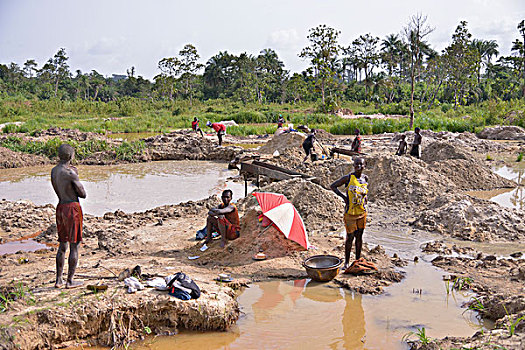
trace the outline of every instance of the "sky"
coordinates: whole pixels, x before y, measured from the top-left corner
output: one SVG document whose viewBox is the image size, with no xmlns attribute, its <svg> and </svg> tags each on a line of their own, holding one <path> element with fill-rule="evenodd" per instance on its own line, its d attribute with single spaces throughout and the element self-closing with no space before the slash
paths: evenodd
<svg viewBox="0 0 525 350">
<path fill-rule="evenodd" d="M 196 0 L 190 1 L 170 0 L 0 0 L 0 63 L 17 62 L 20 66 L 28 59 L 35 59 L 39 68 L 62 47 L 66 49 L 71 71 L 89 72 L 93 69 L 106 76 L 125 73 L 133 65 L 137 74 L 150 79 L 159 73 L 157 65 L 162 58 L 176 56 L 185 44 L 191 43 L 196 47 L 202 64 L 220 51 L 238 54 L 245 52 L 256 55 L 265 48 L 274 48 L 288 71 L 299 72 L 307 68 L 308 62 L 298 57 L 298 53 L 308 44 L 308 30 L 323 23 L 340 31 L 339 43 L 347 47 L 358 35 L 369 33 L 382 39 L 390 33 L 399 34 L 411 16 L 420 13 L 428 17 L 428 23 L 436 30 L 427 38 L 434 50 L 441 51 L 450 43 L 452 34 L 461 20 L 466 20 L 474 38 L 498 41 L 501 54 L 509 55 L 512 41 L 520 37 L 516 25 L 525 18 L 525 0 L 358 0 L 268 0 L 262 1 L 240 0 Z"/>
</svg>

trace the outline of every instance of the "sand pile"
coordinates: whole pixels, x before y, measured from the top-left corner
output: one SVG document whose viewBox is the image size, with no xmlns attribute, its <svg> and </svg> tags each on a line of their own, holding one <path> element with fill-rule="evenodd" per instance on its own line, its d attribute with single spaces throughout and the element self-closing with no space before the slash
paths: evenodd
<svg viewBox="0 0 525 350">
<path fill-rule="evenodd" d="M 155 136 L 144 139 L 148 148 L 152 160 L 219 160 L 224 160 L 228 161 L 234 158 L 243 152 L 243 148 L 230 146 L 224 147 L 220 147 L 217 143 L 186 130 L 181 130 L 168 134 Z"/>
<path fill-rule="evenodd" d="M 428 163 L 452 159 L 472 159 L 473 155 L 463 147 L 456 143 L 441 141 L 432 141 L 425 146 L 422 150 L 421 159 Z"/>
<path fill-rule="evenodd" d="M 15 168 L 27 166 L 31 166 L 48 164 L 50 162 L 48 158 L 42 156 L 30 154 L 15 152 L 7 148 L 0 147 L 0 169 L 11 168 Z"/>
<path fill-rule="evenodd" d="M 42 131 L 38 131 L 34 134 L 35 138 L 45 139 L 44 140 L 53 138 L 57 137 L 63 140 L 67 140 L 84 141 L 97 139 L 98 140 L 104 140 L 110 143 L 117 143 L 114 139 L 109 138 L 106 136 L 98 133 L 90 132 L 83 132 L 76 129 L 63 129 L 55 127 Z"/>
<path fill-rule="evenodd" d="M 283 194 L 295 207 L 301 216 L 308 232 L 311 233 L 328 231 L 341 224 L 344 211 L 344 201 L 332 192 L 314 183 L 300 179 L 292 179 L 274 183 L 261 188 L 258 192 L 270 192 Z M 253 208 L 259 208 L 256 200 L 254 196 L 249 196 L 239 202 L 239 208 L 246 210 Z"/>
<path fill-rule="evenodd" d="M 275 136 L 271 139 L 263 146 L 259 150 L 259 152 L 269 154 L 273 154 L 276 150 L 282 153 L 287 149 L 294 148 L 302 150 L 302 144 L 306 137 L 305 134 L 297 132 L 292 132 L 288 133 L 283 133 Z"/>
<path fill-rule="evenodd" d="M 241 219 L 241 235 L 238 239 L 229 242 L 225 250 L 219 247 L 220 240 L 215 240 L 210 244 L 210 248 L 204 252 L 200 252 L 201 243 L 187 250 L 189 255 L 197 255 L 201 257 L 195 262 L 202 265 L 207 265 L 208 263 L 219 264 L 225 266 L 239 266 L 253 262 L 252 257 L 260 251 L 264 251 L 268 259 L 272 259 L 281 257 L 298 255 L 304 248 L 292 241 L 287 239 L 281 232 L 272 226 L 265 228 L 259 223 L 258 216 L 263 213 L 257 209 L 253 208 L 248 210 Z"/>
<path fill-rule="evenodd" d="M 450 196 L 439 196 L 431 203 L 428 209 L 423 212 L 413 225 L 420 229 L 436 232 L 465 240 L 482 241 L 516 241 L 525 239 L 525 224 L 523 220 L 525 216 L 525 212 L 517 209 L 504 208 L 497 204 L 489 201 L 478 199 L 464 195 L 454 195 Z"/>
<path fill-rule="evenodd" d="M 499 175 L 494 173 L 489 167 L 482 163 L 472 160 L 454 159 L 431 163 L 429 167 L 430 169 L 440 173 L 445 176 L 457 186 L 460 190 L 488 190 L 500 188 L 511 188 L 517 185 L 515 182 L 504 178 Z"/>
<path fill-rule="evenodd" d="M 525 140 L 525 129 L 518 126 L 496 126 L 492 127 L 486 128 L 477 134 L 478 137 L 482 139 L 501 140 Z"/>
<path fill-rule="evenodd" d="M 457 186 L 443 175 L 429 169 L 426 163 L 420 160 L 412 158 L 387 155 L 379 157 L 370 158 L 366 160 L 366 168 L 364 172 L 369 178 L 369 201 L 397 203 L 409 205 L 427 204 L 437 195 L 457 190 Z"/>
</svg>

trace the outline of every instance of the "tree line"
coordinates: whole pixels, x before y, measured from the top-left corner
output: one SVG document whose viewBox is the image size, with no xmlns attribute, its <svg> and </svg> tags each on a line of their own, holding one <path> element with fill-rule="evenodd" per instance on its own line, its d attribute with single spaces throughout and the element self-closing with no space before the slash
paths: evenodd
<svg viewBox="0 0 525 350">
<path fill-rule="evenodd" d="M 454 106 L 465 105 L 491 99 L 510 100 L 525 97 L 525 20 L 517 25 L 517 37 L 512 43 L 511 54 L 507 56 L 500 55 L 497 41 L 473 38 L 465 21 L 459 23 L 448 46 L 441 52 L 434 51 L 427 37 L 434 29 L 428 23 L 426 16 L 418 14 L 411 17 L 399 33 L 390 34 L 381 39 L 369 33 L 361 35 L 346 46 L 339 42 L 340 31 L 325 25 L 310 28 L 308 36 L 309 44 L 297 54 L 309 62 L 309 67 L 301 73 L 289 73 L 273 48 L 264 49 L 256 56 L 245 53 L 235 55 L 224 51 L 212 56 L 205 64 L 199 63 L 200 55 L 192 44 L 185 45 L 176 56 L 164 58 L 158 62 L 158 74 L 151 81 L 136 74 L 134 66 L 127 70 L 127 74 L 105 77 L 95 70 L 88 73 L 70 70 L 66 50 L 62 48 L 39 68 L 36 61 L 30 58 L 21 66 L 15 63 L 0 64 L 0 89 L 4 95 L 28 98 L 109 101 L 125 97 L 149 99 L 186 100 L 192 105 L 194 99 L 231 99 L 249 103 L 287 103 L 316 102 L 320 110 L 327 112 L 337 110 L 344 101 L 366 101 L 378 104 L 393 104 L 393 112 L 414 115 L 414 108 L 423 111 L 442 104 Z"/>
</svg>

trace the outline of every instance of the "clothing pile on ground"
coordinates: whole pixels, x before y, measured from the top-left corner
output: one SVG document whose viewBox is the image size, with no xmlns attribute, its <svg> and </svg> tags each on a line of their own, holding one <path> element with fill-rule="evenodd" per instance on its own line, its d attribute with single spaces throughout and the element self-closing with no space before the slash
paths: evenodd
<svg viewBox="0 0 525 350">
<path fill-rule="evenodd" d="M 198 286 L 189 276 L 182 272 L 178 272 L 178 273 L 164 277 L 155 277 L 144 282 L 147 287 L 152 287 L 161 291 L 167 291 L 170 295 L 182 300 L 198 299 L 201 294 L 200 288 Z M 124 284 L 128 287 L 128 293 L 133 293 L 140 290 L 142 290 L 146 287 L 135 277 L 129 277 L 124 280 Z"/>
<path fill-rule="evenodd" d="M 361 258 L 356 260 L 344 271 L 344 274 L 352 274 L 356 275 L 363 274 L 368 274 L 378 270 L 375 264 L 371 262 L 368 262 L 365 258 Z"/>
</svg>

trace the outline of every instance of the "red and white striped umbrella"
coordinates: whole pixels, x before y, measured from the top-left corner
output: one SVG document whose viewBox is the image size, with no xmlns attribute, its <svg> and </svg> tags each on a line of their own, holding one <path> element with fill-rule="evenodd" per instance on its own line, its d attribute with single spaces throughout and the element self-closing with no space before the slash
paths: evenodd
<svg viewBox="0 0 525 350">
<path fill-rule="evenodd" d="M 284 195 L 273 193 L 264 193 L 254 192 L 253 194 L 256 198 L 265 216 L 272 221 L 275 225 L 285 236 L 287 238 L 296 242 L 308 250 L 309 246 L 308 237 L 302 218 L 293 205 Z"/>
</svg>

